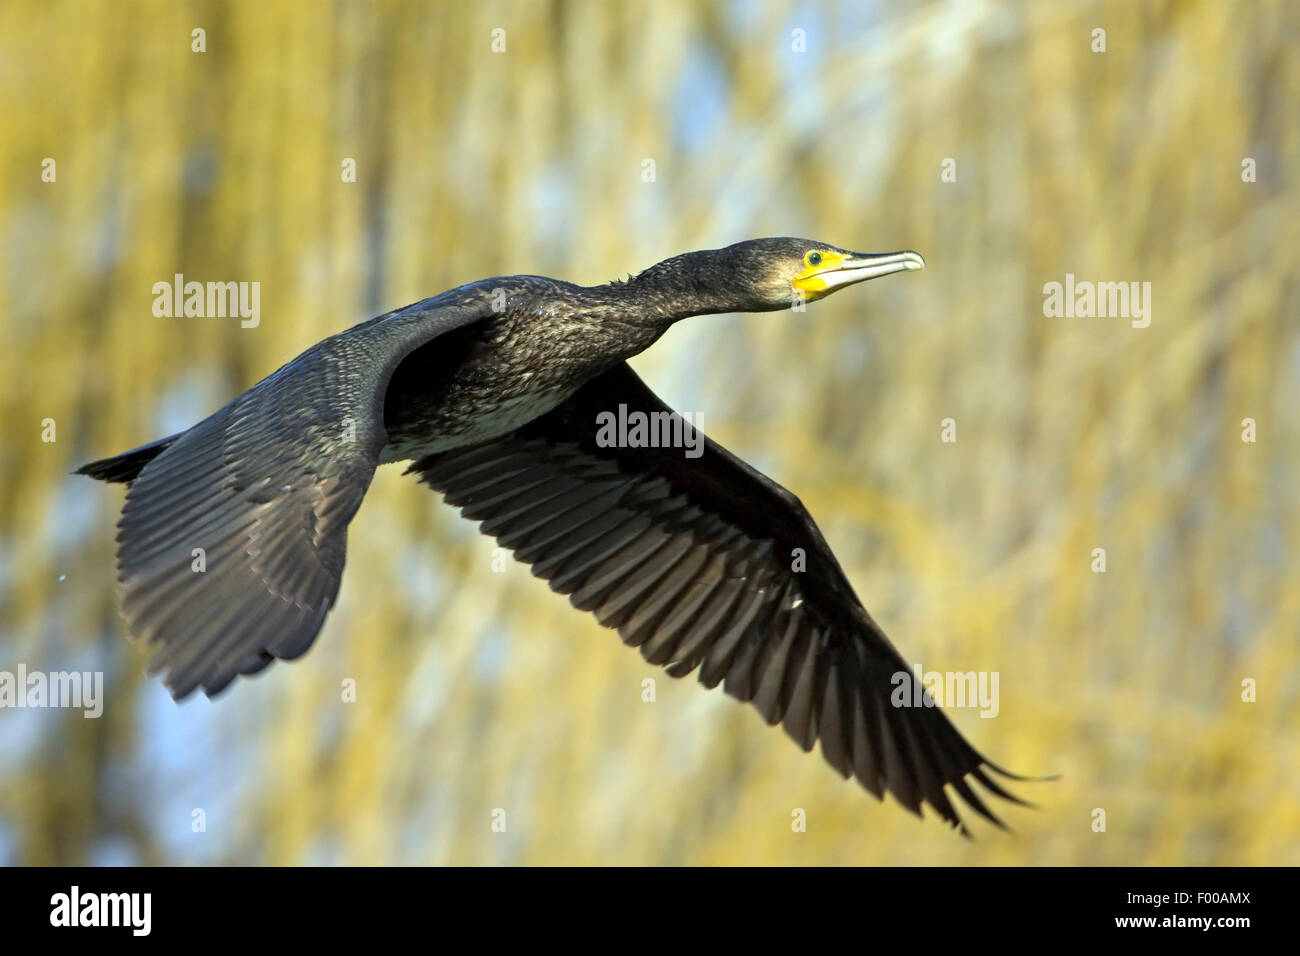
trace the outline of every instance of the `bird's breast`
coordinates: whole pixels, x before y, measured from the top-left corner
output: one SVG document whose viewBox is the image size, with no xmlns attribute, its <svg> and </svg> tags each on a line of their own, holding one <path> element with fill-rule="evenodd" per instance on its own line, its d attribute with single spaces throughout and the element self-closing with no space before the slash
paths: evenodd
<svg viewBox="0 0 1300 956">
<path fill-rule="evenodd" d="M 575 317 L 509 312 L 485 324 L 466 327 L 421 347 L 399 365 L 389 386 L 383 417 L 389 439 L 380 462 L 405 460 L 495 440 L 552 410 L 590 379 L 649 344 L 658 335 L 629 325 Z"/>
<path fill-rule="evenodd" d="M 490 441 L 503 436 L 552 410 L 577 388 L 558 385 L 543 385 L 536 389 L 503 395 L 502 390 L 466 388 L 462 394 L 439 406 L 427 408 L 413 427 L 389 425 L 389 440 L 380 459 L 381 463 L 401 461 Z"/>
</svg>

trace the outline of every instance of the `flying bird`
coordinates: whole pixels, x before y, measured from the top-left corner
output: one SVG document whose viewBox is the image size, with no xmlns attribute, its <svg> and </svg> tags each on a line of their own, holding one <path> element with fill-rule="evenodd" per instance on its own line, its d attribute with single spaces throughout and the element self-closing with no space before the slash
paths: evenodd
<svg viewBox="0 0 1300 956">
<path fill-rule="evenodd" d="M 707 313 L 782 311 L 864 280 L 925 267 L 917 253 L 863 254 L 808 240 L 770 237 L 673 257 L 623 281 L 589 287 L 523 274 L 477 281 L 369 320 L 321 341 L 187 431 L 81 467 L 77 473 L 129 485 L 117 533 L 117 573 L 128 630 L 155 648 L 149 665 L 178 700 L 199 689 L 214 696 L 237 678 L 306 652 L 338 596 L 349 527 L 378 465 L 399 461 L 551 585 L 675 678 L 690 674 L 750 704 L 809 752 L 817 741 L 830 765 L 882 800 L 886 790 L 916 815 L 924 804 L 966 834 L 948 788 L 983 818 L 1003 826 L 974 787 L 1021 804 L 994 777 L 1019 779 L 978 754 L 937 707 L 894 707 L 890 696 L 909 667 L 862 604 L 800 499 L 704 435 L 696 458 L 677 448 L 607 440 L 596 424 L 608 412 L 636 412 L 683 424 L 626 364 L 681 319 Z M 794 571 L 793 550 L 802 548 L 807 566 Z M 206 556 L 203 571 L 193 570 L 195 548 Z"/>
</svg>

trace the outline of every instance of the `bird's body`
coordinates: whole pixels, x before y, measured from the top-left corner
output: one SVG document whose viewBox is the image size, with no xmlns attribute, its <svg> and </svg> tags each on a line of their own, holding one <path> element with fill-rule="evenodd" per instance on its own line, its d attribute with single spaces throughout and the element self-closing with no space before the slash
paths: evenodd
<svg viewBox="0 0 1300 956">
<path fill-rule="evenodd" d="M 414 351 L 396 370 L 386 393 L 384 418 L 388 440 L 380 463 L 394 462 L 498 438 L 552 410 L 586 382 L 651 345 L 665 331 L 652 323 L 626 320 L 627 301 L 621 311 L 601 287 L 583 287 L 535 276 L 512 276 L 486 280 L 458 289 L 462 302 L 482 302 L 490 314 L 482 322 L 453 331 Z"/>
<path fill-rule="evenodd" d="M 706 437 L 698 460 L 676 448 L 610 443 L 597 431 L 600 417 L 619 408 L 667 419 L 675 415 L 625 365 L 681 318 L 711 312 L 780 310 L 862 280 L 923 266 L 916 253 L 864 255 L 805 240 L 768 239 L 673 257 L 626 281 L 588 288 L 533 275 L 480 280 L 373 319 L 322 341 L 186 432 L 83 467 L 81 473 L 130 485 L 118 533 L 118 574 L 130 631 L 157 647 L 152 664 L 178 699 L 197 689 L 215 695 L 238 676 L 302 654 L 316 637 L 336 596 L 344 565 L 347 530 L 378 464 L 401 461 L 557 590 L 677 678 L 692 672 L 752 705 L 809 751 L 819 739 L 827 761 L 880 797 L 887 789 L 915 813 L 924 801 L 953 825 L 961 822 L 944 790 L 949 787 L 981 815 L 998 822 L 969 783 L 1014 801 L 985 771 L 1004 773 L 973 750 L 938 709 L 898 707 L 891 693 L 910 669 L 863 607 L 800 500 Z"/>
</svg>

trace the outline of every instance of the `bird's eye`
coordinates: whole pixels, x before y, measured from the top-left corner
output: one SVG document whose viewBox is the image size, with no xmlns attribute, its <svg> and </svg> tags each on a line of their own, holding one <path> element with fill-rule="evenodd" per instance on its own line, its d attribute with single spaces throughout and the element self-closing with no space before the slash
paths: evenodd
<svg viewBox="0 0 1300 956">
<path fill-rule="evenodd" d="M 813 252 L 808 255 L 807 260 L 810 265 L 815 266 L 819 265 L 822 261 L 822 255 L 818 252 Z"/>
</svg>

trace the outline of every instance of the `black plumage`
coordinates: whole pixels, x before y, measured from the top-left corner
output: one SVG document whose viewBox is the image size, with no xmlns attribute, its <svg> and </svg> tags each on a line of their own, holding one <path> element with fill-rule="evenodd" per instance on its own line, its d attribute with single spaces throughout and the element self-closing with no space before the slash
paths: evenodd
<svg viewBox="0 0 1300 956">
<path fill-rule="evenodd" d="M 982 816 L 1000 824 L 971 783 L 1017 803 L 989 774 L 1010 775 L 983 759 L 937 708 L 892 706 L 893 677 L 909 668 L 862 606 L 815 524 L 796 497 L 709 439 L 696 459 L 673 447 L 624 447 L 597 440 L 598 415 L 617 409 L 673 416 L 625 364 L 682 317 L 712 312 L 777 310 L 855 282 L 922 265 L 914 252 L 871 257 L 804 240 L 769 239 L 674 257 L 625 282 L 587 288 L 531 275 L 482 280 L 361 324 L 316 345 L 187 432 L 81 468 L 83 475 L 130 484 L 118 532 L 118 573 L 128 628 L 156 648 L 150 664 L 178 699 L 198 689 L 215 695 L 235 678 L 307 651 L 336 598 L 345 560 L 346 530 L 379 463 L 414 459 L 411 470 L 558 590 L 675 678 L 698 671 L 701 682 L 753 703 L 769 724 L 779 723 L 807 751 L 819 740 L 830 764 L 880 798 L 888 790 L 913 813 L 926 803 L 948 822 L 963 826 L 946 787 Z M 791 570 L 794 549 L 806 554 L 806 570 Z"/>
</svg>

